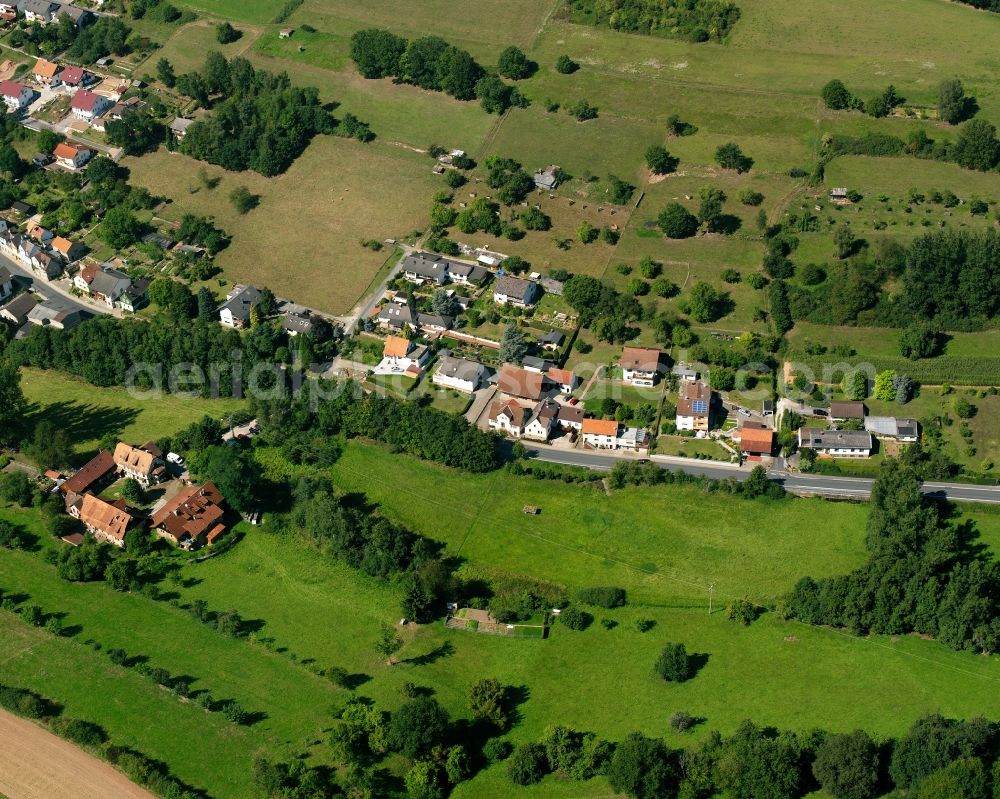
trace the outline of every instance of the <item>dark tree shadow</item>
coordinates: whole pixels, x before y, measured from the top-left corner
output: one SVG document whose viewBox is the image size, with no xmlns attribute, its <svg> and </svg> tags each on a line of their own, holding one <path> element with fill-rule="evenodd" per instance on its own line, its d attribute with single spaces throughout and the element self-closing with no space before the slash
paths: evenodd
<svg viewBox="0 0 1000 799">
<path fill-rule="evenodd" d="M 693 679 L 708 663 L 711 656 L 707 653 L 689 653 L 688 658 L 690 669 L 690 675 L 688 679 Z"/>
<path fill-rule="evenodd" d="M 737 216 L 730 214 L 722 214 L 715 220 L 714 229 L 718 232 L 727 235 L 731 235 L 737 232 L 742 226 L 742 220 Z"/>
<path fill-rule="evenodd" d="M 442 658 L 453 655 L 455 651 L 455 647 L 450 641 L 446 641 L 428 653 L 401 661 L 414 666 L 420 666 L 429 665 L 434 663 Z"/>
<path fill-rule="evenodd" d="M 25 417 L 33 425 L 41 421 L 48 421 L 57 429 L 66 432 L 70 438 L 78 440 L 97 439 L 112 435 L 120 437 L 126 428 L 135 422 L 139 414 L 139 409 L 120 407 L 101 407 L 75 401 L 57 401 L 44 406 L 37 403 L 29 404 Z M 96 450 L 84 454 L 89 460 L 97 451 Z"/>
<path fill-rule="evenodd" d="M 351 690 L 356 690 L 373 679 L 370 675 L 362 673 L 355 673 L 347 676 L 343 686 Z"/>
</svg>

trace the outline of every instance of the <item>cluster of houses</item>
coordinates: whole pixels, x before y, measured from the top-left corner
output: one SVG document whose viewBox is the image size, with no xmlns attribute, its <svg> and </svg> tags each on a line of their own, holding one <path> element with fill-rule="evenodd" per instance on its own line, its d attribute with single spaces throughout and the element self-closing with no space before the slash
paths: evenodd
<svg viewBox="0 0 1000 799">
<path fill-rule="evenodd" d="M 915 419 L 868 415 L 866 406 L 861 401 L 835 401 L 830 404 L 829 417 L 833 426 L 827 429 L 803 428 L 798 431 L 798 444 L 801 449 L 811 449 L 819 455 L 836 458 L 869 458 L 874 450 L 876 440 L 903 443 L 916 442 L 919 438 L 919 425 Z M 849 423 L 850 427 L 840 427 L 839 423 Z"/>
<path fill-rule="evenodd" d="M 68 266 L 78 260 L 85 253 L 85 249 L 79 244 L 63 236 L 59 236 L 35 223 L 30 223 L 24 233 L 0 219 L 0 252 L 15 260 L 22 262 L 46 280 L 50 281 L 61 276 Z"/>
<path fill-rule="evenodd" d="M 244 329 L 250 326 L 252 310 L 261 302 L 261 290 L 251 285 L 236 284 L 227 295 L 226 299 L 217 309 L 220 323 L 224 326 L 236 329 Z M 310 309 L 285 302 L 281 315 L 283 331 L 289 336 L 306 335 L 313 333 L 318 321 Z"/>
<path fill-rule="evenodd" d="M 189 549 L 212 545 L 227 531 L 225 499 L 213 483 L 183 485 L 148 516 L 129 506 L 122 499 L 106 500 L 99 494 L 117 479 L 132 478 L 145 488 L 169 480 L 163 454 L 152 441 L 136 447 L 119 441 L 113 453 L 103 450 L 74 474 L 59 484 L 69 515 L 78 520 L 99 541 L 124 548 L 126 533 L 147 526 L 157 535 L 182 548 Z M 79 533 L 65 538 L 70 543 L 77 544 L 83 539 Z"/>
<path fill-rule="evenodd" d="M 31 75 L 38 89 L 54 90 L 58 89 L 72 94 L 70 110 L 76 118 L 91 121 L 115 106 L 115 100 L 86 88 L 97 80 L 97 76 L 82 67 L 74 65 L 61 65 L 39 57 L 33 67 Z M 5 80 L 0 82 L 0 96 L 10 112 L 18 113 L 28 107 L 36 97 L 36 88 L 21 81 Z"/>
</svg>

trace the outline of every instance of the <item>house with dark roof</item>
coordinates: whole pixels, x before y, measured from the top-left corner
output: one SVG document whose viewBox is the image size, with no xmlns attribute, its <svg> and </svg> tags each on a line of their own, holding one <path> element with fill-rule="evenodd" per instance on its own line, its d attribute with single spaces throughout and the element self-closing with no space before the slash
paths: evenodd
<svg viewBox="0 0 1000 799">
<path fill-rule="evenodd" d="M 29 291 L 21 294 L 0 308 L 0 318 L 9 323 L 15 326 L 20 327 L 28 321 L 28 313 L 38 304 L 37 300 Z"/>
<path fill-rule="evenodd" d="M 866 409 L 864 403 L 859 401 L 832 401 L 829 410 L 830 419 L 838 421 L 853 420 L 863 420 L 866 413 Z"/>
<path fill-rule="evenodd" d="M 543 190 L 554 190 L 559 184 L 559 167 L 553 164 L 537 171 L 533 175 L 533 181 L 536 187 Z"/>
<path fill-rule="evenodd" d="M 248 326 L 252 308 L 260 302 L 260 292 L 256 287 L 248 285 L 236 285 L 228 295 L 225 302 L 218 309 L 220 320 L 223 325 L 232 328 L 243 328 Z"/>
<path fill-rule="evenodd" d="M 132 283 L 131 278 L 123 272 L 105 264 L 100 267 L 94 274 L 93 278 L 89 285 L 89 293 L 93 298 L 106 304 L 109 308 L 113 308 Z"/>
<path fill-rule="evenodd" d="M 465 285 L 483 285 L 490 278 L 492 273 L 482 266 L 451 261 L 448 264 L 448 275 L 450 280 L 455 283 Z"/>
<path fill-rule="evenodd" d="M 138 279 L 130 284 L 119 297 L 116 304 L 121 310 L 131 313 L 135 313 L 148 304 L 149 300 L 148 292 L 149 280 L 145 279 Z"/>
<path fill-rule="evenodd" d="M 23 15 L 27 22 L 37 22 L 43 26 L 55 20 L 55 15 L 60 7 L 59 3 L 48 0 L 19 0 L 18 4 L 18 9 Z"/>
<path fill-rule="evenodd" d="M 549 400 L 542 400 L 532 410 L 529 419 L 524 428 L 523 436 L 531 440 L 548 441 L 557 425 L 559 406 L 556 402 Z"/>
<path fill-rule="evenodd" d="M 112 482 L 116 472 L 116 466 L 112 454 L 105 450 L 100 450 L 93 458 L 65 481 L 60 488 L 67 497 L 67 502 L 73 502 L 88 491 L 99 491 Z"/>
<path fill-rule="evenodd" d="M 27 321 L 32 324 L 61 330 L 70 329 L 79 324 L 82 320 L 81 312 L 76 308 L 71 306 L 60 298 L 51 298 L 35 305 L 28 313 Z"/>
<path fill-rule="evenodd" d="M 180 141 L 184 139 L 188 130 L 195 120 L 181 117 L 176 117 L 169 125 L 169 129 L 175 140 Z"/>
<path fill-rule="evenodd" d="M 493 291 L 494 302 L 502 305 L 506 304 L 518 307 L 530 307 L 537 302 L 541 291 L 539 286 L 535 282 L 507 275 L 498 276 L 494 284 Z"/>
<path fill-rule="evenodd" d="M 538 339 L 538 344 L 544 349 L 552 351 L 558 351 L 565 339 L 564 334 L 556 330 L 550 330 Z"/>
<path fill-rule="evenodd" d="M 314 323 L 311 315 L 307 312 L 289 312 L 282 315 L 282 329 L 286 332 L 288 336 L 293 337 L 300 335 L 308 335 L 312 333 L 314 329 Z"/>
<path fill-rule="evenodd" d="M 837 458 L 865 458 L 870 457 L 873 447 L 873 440 L 872 435 L 869 431 L 815 429 L 811 428 L 801 428 L 798 432 L 798 445 L 800 449 L 811 449 L 820 455 Z"/>
<path fill-rule="evenodd" d="M 53 16 L 54 21 L 58 21 L 63 16 L 67 17 L 74 23 L 77 28 L 81 28 L 88 24 L 94 19 L 94 15 L 89 10 L 70 4 L 60 4 Z"/>
<path fill-rule="evenodd" d="M 405 256 L 402 263 L 402 271 L 405 279 L 419 285 L 430 282 L 439 285 L 445 284 L 449 279 L 449 261 L 442 256 L 434 253 L 418 252 Z"/>
<path fill-rule="evenodd" d="M 11 273 L 7 268 L 0 264 L 0 301 L 5 300 L 11 296 L 13 292 L 13 278 Z"/>
<path fill-rule="evenodd" d="M 154 513 L 151 519 L 151 528 L 158 536 L 186 549 L 213 544 L 226 532 L 225 517 L 225 501 L 218 489 L 211 481 L 201 486 L 191 485 L 178 493 Z"/>
<path fill-rule="evenodd" d="M 417 329 L 416 313 L 412 311 L 408 305 L 401 305 L 394 303 L 388 303 L 380 309 L 376 318 L 379 325 L 399 331 L 407 327 Z"/>
<path fill-rule="evenodd" d="M 78 87 L 86 83 L 89 74 L 84 68 L 71 65 L 65 65 L 58 75 L 59 80 L 68 87 Z"/>
<path fill-rule="evenodd" d="M 565 431 L 574 430 L 579 432 L 582 428 L 582 424 L 585 417 L 585 410 L 583 405 L 572 405 L 564 404 L 559 407 L 557 416 L 557 420 L 561 428 Z"/>
</svg>

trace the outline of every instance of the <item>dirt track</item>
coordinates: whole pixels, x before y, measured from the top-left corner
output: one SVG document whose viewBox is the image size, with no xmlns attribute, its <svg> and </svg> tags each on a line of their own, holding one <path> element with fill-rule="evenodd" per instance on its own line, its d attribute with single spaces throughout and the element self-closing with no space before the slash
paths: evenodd
<svg viewBox="0 0 1000 799">
<path fill-rule="evenodd" d="M 109 765 L 28 721 L 0 710 L 0 794 L 11 799 L 52 799 L 56 797 L 72 797 L 76 799 L 155 799 L 154 795 L 138 787 Z"/>
</svg>

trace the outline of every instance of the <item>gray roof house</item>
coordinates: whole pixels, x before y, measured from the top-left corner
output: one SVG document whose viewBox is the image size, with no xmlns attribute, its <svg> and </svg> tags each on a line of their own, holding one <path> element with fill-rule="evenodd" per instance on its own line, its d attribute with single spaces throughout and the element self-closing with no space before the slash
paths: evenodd
<svg viewBox="0 0 1000 799">
<path fill-rule="evenodd" d="M 556 330 L 550 330 L 538 339 L 538 343 L 545 349 L 555 351 L 561 346 L 565 338 L 564 334 Z"/>
<path fill-rule="evenodd" d="M 381 325 L 399 330 L 406 326 L 416 327 L 412 310 L 406 305 L 398 305 L 394 303 L 388 303 L 382 307 L 377 317 L 377 321 Z"/>
<path fill-rule="evenodd" d="M 78 28 L 82 27 L 90 22 L 94 16 L 89 10 L 70 4 L 60 4 L 53 17 L 55 20 L 64 15 L 70 18 Z"/>
<path fill-rule="evenodd" d="M 98 299 L 102 299 L 111 307 L 131 285 L 131 280 L 128 275 L 112 267 L 106 265 L 96 272 L 90 286 L 90 293 Z"/>
<path fill-rule="evenodd" d="M 226 301 L 219 309 L 220 320 L 223 325 L 230 327 L 244 327 L 249 323 L 251 308 L 260 301 L 260 291 L 254 286 L 237 286 L 229 294 Z"/>
<path fill-rule="evenodd" d="M 303 314 L 299 313 L 285 313 L 282 319 L 282 327 L 289 336 L 306 335 L 312 333 L 314 326 L 311 316 L 307 313 Z"/>
<path fill-rule="evenodd" d="M 448 272 L 450 279 L 456 283 L 481 285 L 487 281 L 491 275 L 491 272 L 483 266 L 454 262 L 448 262 Z"/>
<path fill-rule="evenodd" d="M 139 279 L 130 284 L 118 299 L 117 303 L 120 308 L 126 311 L 133 313 L 145 306 L 148 302 L 148 291 L 149 281 L 145 279 Z"/>
<path fill-rule="evenodd" d="M 450 262 L 441 256 L 433 253 L 418 252 L 407 256 L 403 259 L 402 269 L 405 279 L 418 284 L 422 284 L 429 281 L 442 285 L 448 281 Z"/>
<path fill-rule="evenodd" d="M 468 393 L 476 391 L 487 382 L 488 374 L 486 367 L 477 362 L 446 355 L 442 355 L 439 360 L 439 365 L 432 378 L 432 382 L 437 385 Z"/>
<path fill-rule="evenodd" d="M 54 13 L 60 9 L 60 4 L 49 0 L 20 0 L 17 5 L 20 13 L 23 14 L 28 21 L 38 21 L 43 24 L 53 21 L 55 18 Z"/>
<path fill-rule="evenodd" d="M 533 180 L 536 187 L 545 190 L 551 190 L 556 188 L 559 182 L 558 177 L 559 166 L 555 165 L 550 165 L 543 170 L 536 171 L 533 175 Z"/>
<path fill-rule="evenodd" d="M 11 272 L 5 267 L 0 264 L 0 300 L 6 299 L 13 291 L 13 282 Z"/>
<path fill-rule="evenodd" d="M 873 447 L 873 441 L 871 433 L 867 431 L 837 430 L 803 428 L 798 431 L 798 441 L 799 447 L 812 449 L 818 453 L 836 457 L 869 457 Z"/>
<path fill-rule="evenodd" d="M 417 320 L 418 326 L 422 328 L 428 328 L 434 330 L 448 330 L 452 328 L 454 322 L 453 317 L 422 313 L 417 313 Z"/>
<path fill-rule="evenodd" d="M 184 138 L 189 127 L 194 124 L 195 120 L 181 117 L 175 117 L 168 126 L 175 139 L 179 140 Z"/>
<path fill-rule="evenodd" d="M 79 324 L 82 320 L 81 312 L 58 298 L 53 298 L 39 303 L 28 312 L 27 319 L 29 323 L 41 326 L 49 326 L 56 329 L 69 329 Z"/>
<path fill-rule="evenodd" d="M 0 308 L 0 319 L 1 319 L 19 327 L 27 321 L 29 312 L 39 303 L 31 293 L 23 293 Z"/>
<path fill-rule="evenodd" d="M 493 287 L 494 301 L 499 304 L 509 304 L 524 307 L 532 305 L 537 301 L 540 290 L 538 284 L 531 281 L 505 275 L 497 278 Z"/>
<path fill-rule="evenodd" d="M 865 430 L 879 438 L 889 438 L 905 442 L 913 442 L 919 439 L 919 426 L 916 420 L 911 418 L 903 418 L 872 416 L 867 416 L 864 422 Z"/>
</svg>

